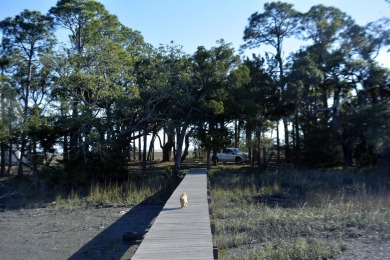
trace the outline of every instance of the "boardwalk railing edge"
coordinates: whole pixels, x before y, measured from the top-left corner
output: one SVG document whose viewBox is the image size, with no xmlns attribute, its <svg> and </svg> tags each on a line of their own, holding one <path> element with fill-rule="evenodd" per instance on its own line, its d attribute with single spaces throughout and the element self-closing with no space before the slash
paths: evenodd
<svg viewBox="0 0 390 260">
<path fill-rule="evenodd" d="M 215 224 L 214 214 L 213 213 L 211 191 L 211 185 L 209 177 L 209 172 L 207 169 L 207 192 L 209 209 L 210 227 L 213 238 L 216 235 Z M 214 244 L 213 245 L 213 256 L 214 260 L 218 260 L 218 246 Z"/>
</svg>

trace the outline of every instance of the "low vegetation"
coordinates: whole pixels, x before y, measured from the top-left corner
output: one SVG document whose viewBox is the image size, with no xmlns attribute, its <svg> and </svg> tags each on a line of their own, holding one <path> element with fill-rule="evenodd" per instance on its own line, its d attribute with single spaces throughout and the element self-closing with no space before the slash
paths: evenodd
<svg viewBox="0 0 390 260">
<path fill-rule="evenodd" d="M 163 205 L 177 186 L 177 179 L 164 168 L 152 168 L 144 175 L 137 172 L 131 173 L 125 178 L 121 178 L 106 180 L 89 180 L 73 185 L 59 176 L 50 175 L 50 176 L 35 178 L 30 175 L 20 176 L 11 175 L 0 178 L 0 208 L 20 208 L 55 207 L 62 210 L 63 208 L 70 209 L 80 207 L 102 207 L 125 206 L 137 205 L 139 203 Z"/>
<path fill-rule="evenodd" d="M 143 202 L 145 203 L 163 205 L 173 191 L 174 186 L 171 187 L 165 183 L 162 182 L 158 179 L 151 177 L 138 184 L 131 181 L 127 181 L 110 183 L 92 183 L 90 186 L 90 190 L 86 196 L 82 196 L 78 191 L 72 190 L 70 194 L 65 196 L 61 195 L 57 195 L 53 204 L 58 208 L 86 207 L 90 206 L 97 207 L 125 206 L 136 205 Z"/>
<path fill-rule="evenodd" d="M 348 248 L 348 240 L 367 237 L 374 239 L 390 239 L 390 176 L 387 171 L 374 170 L 370 171 L 312 170 L 301 171 L 295 170 L 289 170 L 270 172 L 264 174 L 254 173 L 251 170 L 221 168 L 211 171 L 210 176 L 216 233 L 214 237 L 214 242 L 219 248 L 220 259 L 327 259 L 332 258 L 340 254 Z"/>
<path fill-rule="evenodd" d="M 390 176 L 387 170 L 358 171 L 354 170 L 306 170 L 302 171 L 290 169 L 261 173 L 245 167 L 229 166 L 224 165 L 211 170 L 210 178 L 215 228 L 214 243 L 218 246 L 220 259 L 325 259 L 334 258 L 350 248 L 348 241 L 356 239 L 390 240 Z M 104 181 L 92 181 L 73 187 L 50 179 L 45 181 L 41 177 L 38 182 L 30 176 L 16 177 L 4 177 L 0 180 L 1 208 L 23 208 L 48 206 L 60 209 L 71 209 L 81 207 L 105 207 L 135 205 L 141 203 L 161 205 L 168 199 L 177 184 L 177 178 L 172 176 L 170 168 L 157 167 L 148 169 L 146 176 L 135 171 L 125 179 L 115 179 Z"/>
</svg>

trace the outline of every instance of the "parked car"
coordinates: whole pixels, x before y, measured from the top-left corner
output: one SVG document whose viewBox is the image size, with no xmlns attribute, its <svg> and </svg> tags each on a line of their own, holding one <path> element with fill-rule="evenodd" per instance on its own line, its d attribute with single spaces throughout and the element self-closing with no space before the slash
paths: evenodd
<svg viewBox="0 0 390 260">
<path fill-rule="evenodd" d="M 248 156 L 238 148 L 224 148 L 226 149 L 222 149 L 216 153 L 216 161 L 219 162 L 234 162 L 238 164 L 249 161 L 248 160 Z M 215 154 L 211 153 L 210 157 L 213 161 L 214 159 L 214 155 Z"/>
</svg>

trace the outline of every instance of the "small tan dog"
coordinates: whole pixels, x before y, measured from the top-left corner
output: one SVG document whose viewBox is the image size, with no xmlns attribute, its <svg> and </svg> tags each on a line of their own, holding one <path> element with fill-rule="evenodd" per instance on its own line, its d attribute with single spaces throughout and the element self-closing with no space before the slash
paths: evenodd
<svg viewBox="0 0 390 260">
<path fill-rule="evenodd" d="M 183 192 L 180 197 L 181 208 L 186 207 L 188 203 L 188 199 L 187 194 L 186 192 Z"/>
</svg>

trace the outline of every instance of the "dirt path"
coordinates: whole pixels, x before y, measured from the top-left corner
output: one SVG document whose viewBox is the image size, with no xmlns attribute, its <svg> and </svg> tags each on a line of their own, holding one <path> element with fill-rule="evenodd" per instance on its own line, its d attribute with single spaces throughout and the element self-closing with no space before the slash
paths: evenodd
<svg viewBox="0 0 390 260">
<path fill-rule="evenodd" d="M 130 242 L 123 241 L 122 237 L 125 232 L 144 232 L 161 210 L 161 206 L 138 205 L 132 208 L 105 208 L 97 209 L 93 208 L 85 209 L 61 210 L 50 208 L 12 210 L 0 212 L 0 259 L 6 260 L 23 259 L 130 259 L 137 248 L 137 244 Z"/>
</svg>

